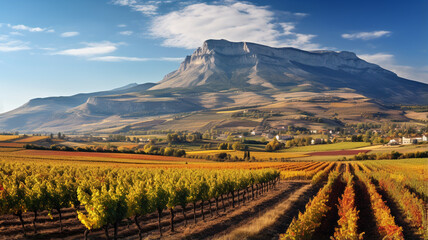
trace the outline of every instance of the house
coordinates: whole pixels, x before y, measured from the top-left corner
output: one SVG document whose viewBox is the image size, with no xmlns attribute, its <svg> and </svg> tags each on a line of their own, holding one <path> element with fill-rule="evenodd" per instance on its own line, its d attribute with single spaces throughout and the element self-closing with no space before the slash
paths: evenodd
<svg viewBox="0 0 428 240">
<path fill-rule="evenodd" d="M 276 135 L 275 137 L 278 141 L 282 140 L 285 141 L 294 139 L 294 137 L 289 135 Z"/>
<path fill-rule="evenodd" d="M 257 135 L 261 135 L 263 132 L 263 128 L 259 126 L 256 127 L 256 128 L 251 131 L 251 135 L 255 136 Z"/>
<path fill-rule="evenodd" d="M 412 137 L 407 138 L 403 136 L 402 139 L 402 144 L 405 145 L 412 144 L 416 144 L 420 142 L 426 141 L 427 139 L 427 138 L 424 134 L 422 137 L 418 137 L 410 138 Z"/>
<path fill-rule="evenodd" d="M 325 143 L 325 140 L 320 138 L 315 138 L 317 139 L 312 139 L 311 142 L 312 145 L 318 144 L 322 144 Z"/>
<path fill-rule="evenodd" d="M 391 145 L 399 145 L 401 141 L 401 139 L 399 138 L 395 138 L 397 139 L 392 139 L 386 144 Z"/>
</svg>

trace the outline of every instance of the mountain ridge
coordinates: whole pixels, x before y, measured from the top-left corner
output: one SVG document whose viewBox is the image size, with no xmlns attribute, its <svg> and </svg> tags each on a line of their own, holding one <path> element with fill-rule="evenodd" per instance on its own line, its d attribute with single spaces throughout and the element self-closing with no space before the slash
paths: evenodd
<svg viewBox="0 0 428 240">
<path fill-rule="evenodd" d="M 342 66 L 353 67 L 353 70 L 365 71 L 370 70 L 374 73 L 381 72 L 396 77 L 398 76 L 394 73 L 384 69 L 375 64 L 369 63 L 357 57 L 355 53 L 344 51 L 339 52 L 331 51 L 306 51 L 294 48 L 287 47 L 283 48 L 274 48 L 254 43 L 240 42 L 231 42 L 224 40 L 206 40 L 202 47 L 198 48 L 192 55 L 186 57 L 180 66 L 178 70 L 168 74 L 155 86 L 149 90 L 154 90 L 166 88 L 199 86 L 206 84 L 207 80 L 213 69 L 217 68 L 221 71 L 227 71 L 221 62 L 228 62 L 223 59 L 225 56 L 231 59 L 237 66 L 257 68 L 258 64 L 270 64 L 270 67 L 275 66 L 283 66 L 292 67 L 291 61 L 302 63 L 312 66 L 325 67 L 336 70 Z M 273 88 L 275 86 L 263 81 L 260 85 Z M 256 85 L 261 82 L 256 80 L 249 84 Z M 257 76 L 256 69 L 252 69 Z"/>
</svg>

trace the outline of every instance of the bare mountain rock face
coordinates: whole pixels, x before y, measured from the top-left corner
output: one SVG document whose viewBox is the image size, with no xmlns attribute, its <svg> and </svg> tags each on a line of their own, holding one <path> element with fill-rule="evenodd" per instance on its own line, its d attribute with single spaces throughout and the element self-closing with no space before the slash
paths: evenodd
<svg viewBox="0 0 428 240">
<path fill-rule="evenodd" d="M 208 40 L 190 56 L 182 62 L 179 69 L 169 74 L 155 86 L 149 90 L 155 90 L 171 88 L 185 88 L 201 86 L 214 90 L 221 90 L 233 88 L 252 87 L 256 89 L 268 89 L 284 91 L 312 91 L 319 92 L 346 89 L 392 104 L 428 104 L 428 85 L 398 77 L 395 73 L 382 68 L 375 64 L 369 63 L 359 58 L 353 52 L 315 51 L 304 51 L 293 48 L 274 48 L 252 43 L 240 42 L 236 43 L 223 40 Z"/>
<path fill-rule="evenodd" d="M 83 129 L 87 131 L 102 127 L 113 127 L 140 122 L 147 119 L 175 114 L 228 107 L 233 108 L 279 104 L 292 96 L 310 96 L 317 94 L 326 101 L 348 94 L 369 99 L 383 106 L 420 104 L 424 105 L 428 104 L 428 85 L 399 77 L 394 73 L 359 58 L 352 52 L 318 51 L 305 51 L 293 48 L 277 48 L 246 42 L 231 42 L 224 40 L 208 40 L 191 55 L 186 57 L 177 70 L 167 75 L 159 83 L 133 84 L 109 91 L 76 95 L 68 97 L 57 97 L 34 99 L 17 109 L 0 115 L 0 130 L 47 131 L 78 131 Z M 291 97 L 295 102 L 298 98 Z"/>
</svg>

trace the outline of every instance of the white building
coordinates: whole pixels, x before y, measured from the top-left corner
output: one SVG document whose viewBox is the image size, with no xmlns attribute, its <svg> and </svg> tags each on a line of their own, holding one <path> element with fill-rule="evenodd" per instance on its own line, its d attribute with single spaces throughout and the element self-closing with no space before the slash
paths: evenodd
<svg viewBox="0 0 428 240">
<path fill-rule="evenodd" d="M 402 144 L 405 145 L 412 144 L 416 144 L 420 142 L 427 141 L 427 136 L 423 135 L 422 137 L 417 137 L 413 138 L 409 137 L 411 138 L 402 137 Z"/>
<path fill-rule="evenodd" d="M 294 139 L 294 137 L 289 135 L 276 135 L 275 137 L 278 141 L 282 140 L 285 141 Z"/>
<path fill-rule="evenodd" d="M 262 131 L 260 130 L 255 130 L 257 129 L 251 131 L 251 135 L 256 136 L 257 135 L 261 135 L 262 133 Z"/>
<path fill-rule="evenodd" d="M 324 139 L 318 138 L 314 139 L 312 139 L 311 142 L 312 145 L 318 144 L 322 144 L 325 143 Z"/>
<path fill-rule="evenodd" d="M 399 145 L 400 143 L 400 139 L 391 139 L 388 143 L 388 145 Z"/>
</svg>

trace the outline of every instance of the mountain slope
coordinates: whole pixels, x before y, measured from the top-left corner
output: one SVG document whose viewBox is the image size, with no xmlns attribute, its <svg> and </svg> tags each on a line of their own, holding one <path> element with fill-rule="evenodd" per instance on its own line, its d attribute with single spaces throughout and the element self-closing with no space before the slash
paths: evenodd
<svg viewBox="0 0 428 240">
<path fill-rule="evenodd" d="M 408 103 L 413 104 L 428 104 L 428 85 L 398 77 L 396 74 L 359 58 L 353 53 L 349 52 L 319 51 L 304 51 L 293 48 L 273 48 L 257 44 L 241 42 L 236 43 L 223 40 L 208 40 L 190 56 L 186 57 L 178 70 L 169 74 L 160 82 L 149 90 L 155 90 L 173 88 L 206 87 L 217 90 L 255 86 L 270 89 L 286 91 L 299 91 L 303 90 L 319 92 L 346 89 L 392 104 Z"/>
<path fill-rule="evenodd" d="M 30 100 L 29 102 L 18 108 L 0 115 L 0 129 L 9 130 L 27 130 L 38 129 L 41 125 L 60 119 L 64 118 L 69 110 L 85 103 L 88 99 L 101 96 L 123 94 L 130 92 L 143 91 L 152 87 L 156 84 L 150 83 L 135 85 L 134 84 L 112 90 L 92 93 L 84 93 L 66 97 L 64 96 L 58 97 L 38 98 Z"/>
</svg>

